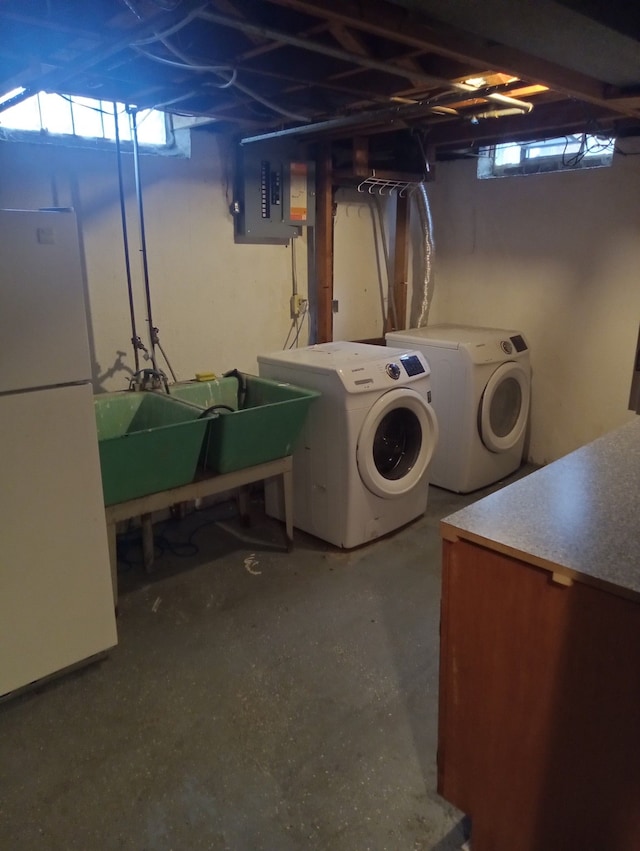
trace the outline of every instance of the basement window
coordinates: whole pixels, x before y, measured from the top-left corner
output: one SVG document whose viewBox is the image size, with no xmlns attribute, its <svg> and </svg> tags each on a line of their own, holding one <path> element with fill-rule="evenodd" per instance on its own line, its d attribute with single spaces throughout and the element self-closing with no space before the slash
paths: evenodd
<svg viewBox="0 0 640 851">
<path fill-rule="evenodd" d="M 491 178 L 610 166 L 613 158 L 616 139 L 610 137 L 583 133 L 529 142 L 500 144 L 481 149 L 477 171 L 478 178 Z"/>
<path fill-rule="evenodd" d="M 0 113 L 0 140 L 38 142 L 108 149 L 114 146 L 116 135 L 114 102 L 60 94 L 41 92 L 1 112 Z M 148 109 L 136 111 L 136 119 L 139 149 L 145 152 L 187 154 L 174 133 L 170 116 L 158 110 Z M 116 103 L 118 129 L 123 150 L 132 150 L 132 140 L 130 116 L 124 104 Z M 20 94 L 23 90 L 18 88 L 0 98 L 0 104 Z"/>
</svg>

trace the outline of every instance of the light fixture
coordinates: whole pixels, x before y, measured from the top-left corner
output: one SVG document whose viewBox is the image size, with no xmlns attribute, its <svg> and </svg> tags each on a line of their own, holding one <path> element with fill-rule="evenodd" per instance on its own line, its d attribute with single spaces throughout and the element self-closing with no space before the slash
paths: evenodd
<svg viewBox="0 0 640 851">
<path fill-rule="evenodd" d="M 475 89 L 487 86 L 487 81 L 485 77 L 473 77 L 464 80 L 465 84 Z"/>
</svg>

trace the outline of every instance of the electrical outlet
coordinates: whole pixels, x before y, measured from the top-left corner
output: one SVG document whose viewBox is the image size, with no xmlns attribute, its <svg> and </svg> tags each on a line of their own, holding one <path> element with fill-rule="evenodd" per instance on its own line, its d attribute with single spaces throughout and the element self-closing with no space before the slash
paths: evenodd
<svg viewBox="0 0 640 851">
<path fill-rule="evenodd" d="M 290 304 L 290 312 L 291 318 L 297 318 L 300 314 L 306 302 L 306 300 L 298 294 L 291 295 Z"/>
</svg>

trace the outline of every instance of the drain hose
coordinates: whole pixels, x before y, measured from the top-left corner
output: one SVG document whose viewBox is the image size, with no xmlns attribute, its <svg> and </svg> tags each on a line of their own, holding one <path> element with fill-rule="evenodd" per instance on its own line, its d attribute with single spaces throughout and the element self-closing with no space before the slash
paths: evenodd
<svg viewBox="0 0 640 851">
<path fill-rule="evenodd" d="M 244 408 L 247 391 L 247 385 L 246 376 L 238 370 L 234 369 L 224 373 L 223 377 L 234 377 L 238 380 L 237 400 L 238 404 L 236 409 L 241 410 Z"/>
</svg>

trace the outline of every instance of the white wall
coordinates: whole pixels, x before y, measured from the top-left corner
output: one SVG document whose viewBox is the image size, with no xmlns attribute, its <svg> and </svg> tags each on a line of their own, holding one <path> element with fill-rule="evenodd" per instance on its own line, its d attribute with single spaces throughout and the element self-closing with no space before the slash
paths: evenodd
<svg viewBox="0 0 640 851">
<path fill-rule="evenodd" d="M 203 132 L 192 134 L 192 159 L 143 156 L 141 163 L 148 257 L 154 323 L 160 330 L 160 340 L 179 379 L 191 378 L 196 371 L 222 372 L 232 368 L 257 373 L 256 354 L 282 348 L 290 326 L 289 303 L 292 287 L 291 247 L 234 245 L 230 209 L 231 159 L 223 141 Z M 82 233 L 96 389 L 125 389 L 133 363 L 115 154 L 87 150 L 5 142 L 0 145 L 0 207 L 75 206 Z M 148 340 L 132 157 L 124 155 L 125 182 L 138 331 L 146 345 Z M 296 245 L 299 292 L 307 296 L 306 244 L 303 237 Z M 306 324 L 299 343 L 307 343 Z"/>
<path fill-rule="evenodd" d="M 549 462 L 631 419 L 627 408 L 640 311 L 640 164 L 637 158 L 617 158 L 613 168 L 574 172 L 477 181 L 474 162 L 439 163 L 431 191 L 436 246 L 435 287 L 430 323 L 447 322 L 514 328 L 523 331 L 531 347 L 533 382 L 529 459 L 537 463 Z"/>
<path fill-rule="evenodd" d="M 393 215 L 395 208 L 387 199 L 354 189 L 339 189 L 335 195 L 336 211 L 334 222 L 334 298 L 338 303 L 338 309 L 333 318 L 334 340 L 353 340 L 383 337 L 388 300 L 389 279 L 388 266 L 392 261 L 395 220 Z"/>
<path fill-rule="evenodd" d="M 537 464 L 551 461 L 631 418 L 627 406 L 640 310 L 640 161 L 636 158 L 618 159 L 612 169 L 477 181 L 474 162 L 438 164 L 436 182 L 430 185 L 436 247 L 435 284 L 430 322 L 453 322 L 514 327 L 524 332 L 530 342 L 534 375 L 529 456 Z M 149 265 L 154 317 L 163 345 L 179 378 L 190 378 L 196 371 L 257 370 L 256 354 L 282 348 L 290 328 L 289 303 L 292 286 L 290 247 L 234 245 L 230 212 L 231 159 L 221 140 L 211 134 L 194 133 L 191 160 L 143 156 L 142 165 Z M 0 144 L 0 207 L 75 206 L 82 229 L 96 386 L 106 390 L 125 388 L 133 362 L 114 154 L 8 142 Z M 341 191 L 337 197 L 335 260 L 335 297 L 340 301 L 333 338 L 353 339 L 380 336 L 386 300 L 386 272 L 380 243 L 376 255 L 369 199 Z M 132 160 L 125 155 L 125 178 L 139 334 L 147 341 Z M 410 280 L 420 281 L 422 257 L 421 233 L 416 208 L 412 203 L 413 248 L 409 274 Z M 296 241 L 299 292 L 307 295 L 305 238 Z M 386 236 L 393 233 L 392 205 L 385 208 Z M 308 342 L 306 324 L 298 344 Z"/>
</svg>

